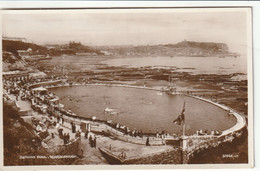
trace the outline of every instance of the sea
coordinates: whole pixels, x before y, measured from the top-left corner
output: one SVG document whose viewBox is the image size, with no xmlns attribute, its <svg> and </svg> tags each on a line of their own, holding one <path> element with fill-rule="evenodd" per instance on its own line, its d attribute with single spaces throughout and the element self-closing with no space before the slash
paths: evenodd
<svg viewBox="0 0 260 171">
<path fill-rule="evenodd" d="M 239 56 L 237 57 L 132 57 L 118 58 L 110 59 L 100 62 L 104 64 L 111 66 L 137 68 L 143 67 L 166 68 L 170 68 L 175 67 L 178 69 L 177 71 L 189 72 L 193 74 L 225 74 L 240 73 L 243 75 L 247 74 L 247 56 Z"/>
</svg>

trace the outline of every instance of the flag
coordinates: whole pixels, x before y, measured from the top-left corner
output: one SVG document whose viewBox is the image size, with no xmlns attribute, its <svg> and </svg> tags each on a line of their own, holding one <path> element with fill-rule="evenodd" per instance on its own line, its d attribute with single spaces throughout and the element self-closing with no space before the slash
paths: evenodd
<svg viewBox="0 0 260 171">
<path fill-rule="evenodd" d="M 180 125 L 184 124 L 185 120 L 185 101 L 183 107 L 181 114 L 172 122 L 175 124 Z"/>
</svg>

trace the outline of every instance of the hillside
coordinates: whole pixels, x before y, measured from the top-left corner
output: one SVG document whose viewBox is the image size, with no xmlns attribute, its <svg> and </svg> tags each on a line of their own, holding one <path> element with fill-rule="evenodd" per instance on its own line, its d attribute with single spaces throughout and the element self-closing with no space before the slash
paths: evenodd
<svg viewBox="0 0 260 171">
<path fill-rule="evenodd" d="M 196 48 L 208 51 L 219 52 L 228 52 L 228 46 L 226 44 L 222 43 L 205 42 L 199 42 L 187 41 L 183 41 L 181 42 L 176 44 L 172 44 L 166 45 L 173 48 Z"/>
<path fill-rule="evenodd" d="M 4 101 L 3 106 L 3 140 L 4 157 L 5 155 L 4 161 L 4 165 L 8 166 L 15 165 L 37 165 L 41 164 L 43 165 L 52 164 L 56 164 L 55 162 L 49 159 L 25 160 L 21 160 L 19 156 L 25 156 L 44 155 L 48 155 L 44 149 L 41 144 L 42 137 L 36 134 L 33 127 L 22 119 L 19 115 L 18 111 L 10 102 Z"/>
<path fill-rule="evenodd" d="M 3 51 L 11 52 L 13 55 L 19 58 L 19 55 L 17 51 L 20 50 L 28 50 L 29 48 L 32 49 L 32 52 L 43 55 L 45 55 L 47 51 L 47 48 L 42 46 L 40 46 L 36 44 L 23 42 L 19 41 L 3 40 L 2 43 L 2 47 Z"/>
<path fill-rule="evenodd" d="M 22 41 L 2 40 L 2 57 L 3 67 L 2 71 L 7 72 L 7 71 L 20 70 L 27 70 L 28 68 L 27 64 L 24 59 L 23 60 L 20 53 L 22 50 L 22 52 L 27 54 L 30 55 L 46 55 L 47 51 L 47 48 L 44 47 L 36 44 L 23 42 Z"/>
<path fill-rule="evenodd" d="M 137 56 L 172 56 L 170 57 L 177 56 L 190 56 L 188 57 L 197 56 L 205 57 L 220 56 L 229 56 L 236 55 L 238 54 L 230 53 L 227 45 L 223 43 L 205 42 L 204 42 L 183 41 L 175 44 L 157 45 L 137 46 L 130 45 L 128 46 L 113 46 L 101 47 L 100 49 L 104 50 L 114 55 L 121 55 L 128 56 L 132 55 Z"/>
</svg>

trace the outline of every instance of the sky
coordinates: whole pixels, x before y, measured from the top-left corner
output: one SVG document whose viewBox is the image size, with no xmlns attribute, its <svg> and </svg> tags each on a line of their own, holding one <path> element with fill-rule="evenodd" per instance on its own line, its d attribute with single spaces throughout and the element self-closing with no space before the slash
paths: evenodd
<svg viewBox="0 0 260 171">
<path fill-rule="evenodd" d="M 249 29 L 248 24 L 248 14 L 246 10 L 236 9 L 193 9 L 188 9 L 125 9 L 117 10 L 113 9 L 93 10 L 80 10 L 54 11 L 50 10 L 46 11 L 8 11 L 2 15 L 2 35 L 12 37 L 25 37 L 27 41 L 39 44 L 54 43 L 67 43 L 70 41 L 79 41 L 83 44 L 100 46 L 107 45 L 145 45 L 177 43 L 184 40 L 206 42 L 219 42 L 228 44 L 230 51 L 242 53 L 246 52 L 248 33 Z"/>
</svg>

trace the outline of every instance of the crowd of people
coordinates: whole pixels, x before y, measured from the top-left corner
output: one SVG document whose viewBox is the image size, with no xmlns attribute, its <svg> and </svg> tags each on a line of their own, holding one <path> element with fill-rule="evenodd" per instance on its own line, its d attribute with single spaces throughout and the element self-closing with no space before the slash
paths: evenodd
<svg viewBox="0 0 260 171">
<path fill-rule="evenodd" d="M 143 137 L 143 134 L 142 130 L 135 130 L 137 129 L 131 130 L 127 127 L 123 125 L 120 125 L 120 123 L 112 124 L 111 122 L 110 125 L 111 126 L 117 130 L 121 131 L 122 132 L 126 135 L 131 135 L 129 136 L 135 137 L 140 136 L 138 137 Z"/>
<path fill-rule="evenodd" d="M 63 138 L 64 145 L 69 143 L 70 139 L 70 134 L 68 133 L 62 133 L 62 131 L 58 132 L 60 133 L 59 136 L 62 140 Z M 61 130 L 63 129 L 58 129 Z"/>
<path fill-rule="evenodd" d="M 30 101 L 32 109 L 39 113 L 45 114 L 49 114 L 45 116 L 44 117 L 43 115 L 41 119 L 33 117 L 32 117 L 31 121 L 32 121 L 36 133 L 39 134 L 43 132 L 48 132 L 48 128 L 53 127 L 57 128 L 58 132 L 60 138 L 63 139 L 64 143 L 65 144 L 69 143 L 70 139 L 70 134 L 68 133 L 62 133 L 63 130 L 59 128 L 61 126 L 60 125 L 64 124 L 64 119 L 61 114 L 57 115 L 54 115 L 53 111 L 53 107 L 57 107 L 58 103 L 58 97 L 53 93 L 46 91 L 34 91 L 34 89 L 28 88 L 32 85 L 36 83 L 45 81 L 58 80 L 62 78 L 63 77 L 47 77 L 49 78 L 35 79 L 23 79 L 21 80 L 17 79 L 9 80 L 3 79 L 4 90 L 5 90 L 7 94 L 12 94 L 16 97 L 15 100 L 18 101 L 19 99 L 24 100 Z M 54 133 L 51 133 L 51 138 L 55 138 L 55 137 Z"/>
<path fill-rule="evenodd" d="M 196 135 L 212 135 L 218 136 L 222 134 L 222 131 L 216 130 L 215 131 L 213 130 L 208 134 L 208 131 L 206 130 L 204 131 L 201 129 L 196 131 Z"/>
</svg>

